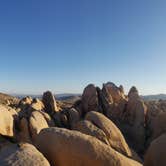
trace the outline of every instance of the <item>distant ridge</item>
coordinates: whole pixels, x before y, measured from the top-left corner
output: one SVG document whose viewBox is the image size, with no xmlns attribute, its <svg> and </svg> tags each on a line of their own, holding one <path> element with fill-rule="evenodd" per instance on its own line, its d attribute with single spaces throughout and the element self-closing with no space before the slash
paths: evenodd
<svg viewBox="0 0 166 166">
<path fill-rule="evenodd" d="M 80 97 L 81 95 L 81 94 L 67 93 L 61 93 L 63 94 L 58 94 L 54 95 L 57 100 L 65 100 L 70 99 L 76 97 Z M 36 95 L 32 94 L 34 95 L 30 94 L 12 94 L 12 96 L 14 96 L 20 99 L 26 97 L 27 96 L 31 96 L 33 98 L 37 98 L 41 99 L 42 97 L 42 95 Z"/>
<path fill-rule="evenodd" d="M 166 94 L 158 94 L 154 95 L 149 95 L 141 96 L 143 100 L 149 101 L 150 100 L 166 100 Z"/>
<path fill-rule="evenodd" d="M 156 94 L 154 95 L 141 95 L 141 97 L 142 99 L 147 101 L 152 100 L 158 100 L 163 99 L 161 100 L 166 100 L 166 94 Z M 56 99 L 60 100 L 64 100 L 69 99 L 73 97 L 80 97 L 81 95 L 82 94 L 67 93 L 63 93 L 61 94 L 57 94 L 55 95 Z M 24 98 L 22 97 L 30 96 L 34 98 L 41 98 L 42 96 L 43 95 L 39 95 L 23 94 L 12 94 L 12 96 L 14 96 L 18 98 Z"/>
</svg>

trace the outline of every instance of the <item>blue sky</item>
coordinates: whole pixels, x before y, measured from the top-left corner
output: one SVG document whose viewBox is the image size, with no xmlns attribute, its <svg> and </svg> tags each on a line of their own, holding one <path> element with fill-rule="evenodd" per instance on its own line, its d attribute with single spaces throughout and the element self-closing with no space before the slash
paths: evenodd
<svg viewBox="0 0 166 166">
<path fill-rule="evenodd" d="M 87 84 L 92 83 L 101 86 L 103 82 L 112 81 L 118 85 L 123 84 L 127 92 L 129 88 L 133 85 L 137 86 L 141 94 L 166 93 L 166 5 L 166 1 L 162 0 L 67 0 L 14 0 L 0 1 L 0 77 L 0 91 L 11 93 L 41 93 L 46 90 L 49 89 L 56 93 L 71 92 L 76 93 L 80 93 Z"/>
</svg>

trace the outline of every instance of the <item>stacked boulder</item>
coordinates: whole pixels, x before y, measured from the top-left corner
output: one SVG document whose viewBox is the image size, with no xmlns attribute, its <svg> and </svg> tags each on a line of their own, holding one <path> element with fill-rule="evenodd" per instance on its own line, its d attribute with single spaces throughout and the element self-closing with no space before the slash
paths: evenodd
<svg viewBox="0 0 166 166">
<path fill-rule="evenodd" d="M 3 166 L 38 166 L 50 166 L 49 162 L 47 160 L 33 145 L 25 143 L 20 143 L 22 144 L 13 144 L 4 148 L 3 147 L 0 151 L 0 165 Z"/>
<path fill-rule="evenodd" d="M 20 101 L 16 109 L 6 106 L 0 105 L 0 165 L 32 165 L 78 166 L 89 166 L 93 165 L 100 166 L 141 166 L 142 160 L 138 155 L 139 154 L 142 158 L 145 150 L 146 152 L 144 166 L 154 166 L 159 165 L 164 166 L 166 163 L 164 155 L 165 153 L 166 111 L 164 111 L 166 107 L 163 101 L 159 102 L 156 107 L 151 107 L 152 105 L 143 101 L 140 97 L 136 87 L 131 88 L 127 96 L 125 95 L 123 86 L 117 86 L 113 83 L 109 82 L 105 84 L 104 83 L 101 89 L 90 83 L 84 90 L 81 99 L 70 107 L 65 107 L 60 107 L 53 94 L 49 91 L 43 93 L 42 99 L 33 99 L 30 97 L 26 97 L 21 100 Z M 146 147 L 147 141 L 149 147 L 147 151 Z M 149 137 L 147 140 L 147 134 Z"/>
<path fill-rule="evenodd" d="M 126 110 L 124 112 L 123 116 L 125 131 L 129 138 L 133 143 L 132 146 L 133 144 L 134 150 L 135 148 L 137 152 L 142 152 L 144 149 L 146 133 L 145 132 L 145 123 L 147 111 L 147 107 L 139 96 L 138 91 L 135 87 L 132 87 L 129 92 L 128 95 L 128 101 L 126 106 Z"/>
<path fill-rule="evenodd" d="M 141 164 L 140 163 L 126 157 L 100 141 L 94 137 L 75 131 L 71 131 L 66 129 L 54 128 L 46 128 L 48 129 L 43 129 L 39 134 L 36 140 L 36 144 L 38 149 L 44 154 L 52 166 L 90 166 L 94 165 L 99 166 L 141 166 Z M 46 139 L 49 139 L 49 141 L 45 142 Z"/>
</svg>

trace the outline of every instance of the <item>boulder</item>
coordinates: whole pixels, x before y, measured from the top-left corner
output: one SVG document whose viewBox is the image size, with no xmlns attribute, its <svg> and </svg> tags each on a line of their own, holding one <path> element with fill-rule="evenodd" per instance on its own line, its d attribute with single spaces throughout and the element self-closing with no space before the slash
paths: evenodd
<svg viewBox="0 0 166 166">
<path fill-rule="evenodd" d="M 20 131 L 17 135 L 17 140 L 20 142 L 24 142 L 31 143 L 31 139 L 29 130 L 29 126 L 28 122 L 26 118 L 22 118 L 20 121 L 19 125 L 19 129 Z"/>
<path fill-rule="evenodd" d="M 75 124 L 80 120 L 80 115 L 78 111 L 76 109 L 72 108 L 68 110 L 68 115 L 69 127 L 72 129 Z"/>
<path fill-rule="evenodd" d="M 104 143 L 108 145 L 110 145 L 107 139 L 106 134 L 102 131 L 104 130 L 99 129 L 99 128 L 89 121 L 85 120 L 81 121 L 80 121 L 74 125 L 76 126 L 73 127 L 73 129 L 81 132 L 82 133 L 93 136 L 94 137 L 95 137 Z"/>
<path fill-rule="evenodd" d="M 43 111 L 39 111 L 43 116 L 47 122 L 47 123 L 49 127 L 55 127 L 55 124 L 53 120 L 50 115 Z"/>
<path fill-rule="evenodd" d="M 126 105 L 127 101 L 126 97 L 125 97 L 123 88 L 121 85 L 120 88 L 115 85 L 115 84 L 109 82 L 105 84 L 103 84 L 103 86 L 102 91 L 100 91 L 98 92 L 102 107 L 103 111 L 104 114 L 111 119 L 115 121 L 120 121 L 122 119 L 122 115 Z"/>
<path fill-rule="evenodd" d="M 102 90 L 98 87 L 96 88 L 98 95 L 99 103 L 99 107 L 101 111 L 100 112 L 107 116 L 111 109 L 112 103 L 113 105 L 113 100 L 111 95 L 108 93 L 107 88 L 106 90 L 104 86 Z"/>
<path fill-rule="evenodd" d="M 138 152 L 142 152 L 144 150 L 145 138 L 145 122 L 147 110 L 147 108 L 146 106 L 139 96 L 137 89 L 134 87 L 133 86 L 129 92 L 128 97 L 128 101 L 126 109 L 123 115 L 124 116 L 123 119 L 126 125 L 128 125 L 128 129 L 126 130 L 125 128 L 125 131 L 130 139 L 131 141 L 132 139 L 134 149 Z"/>
<path fill-rule="evenodd" d="M 31 112 L 34 111 L 40 111 L 44 110 L 44 106 L 43 102 L 36 98 L 34 100 L 33 98 L 32 104 L 31 104 L 29 109 L 32 109 Z"/>
<path fill-rule="evenodd" d="M 109 94 L 112 98 L 113 102 L 118 103 L 119 103 L 120 100 L 125 99 L 125 96 L 123 92 L 122 91 L 122 87 L 120 87 L 120 88 L 115 85 L 115 84 L 111 82 L 107 82 L 109 83 L 103 84 L 103 92 L 105 88 Z"/>
<path fill-rule="evenodd" d="M 134 86 L 132 87 L 131 88 L 129 91 L 128 96 L 131 100 L 132 98 L 135 99 L 140 99 L 138 91 L 136 87 Z"/>
<path fill-rule="evenodd" d="M 96 88 L 93 84 L 89 84 L 84 90 L 82 96 L 82 108 L 84 113 L 86 113 L 90 111 L 98 111 L 98 104 L 99 106 L 98 101 L 98 96 Z"/>
<path fill-rule="evenodd" d="M 48 126 L 47 122 L 41 113 L 37 111 L 36 111 L 32 112 L 32 113 L 29 120 L 29 127 L 32 139 L 34 141 L 37 135 L 43 128 L 47 128 Z"/>
<path fill-rule="evenodd" d="M 32 145 L 30 144 L 25 143 L 27 144 L 14 144 L 4 148 L 0 151 L 0 165 L 3 166 L 48 166 L 50 165 L 46 158 Z"/>
<path fill-rule="evenodd" d="M 19 106 L 26 105 L 30 105 L 32 103 L 33 99 L 29 96 L 26 97 L 20 100 L 19 105 Z"/>
<path fill-rule="evenodd" d="M 36 145 L 39 150 L 43 153 L 48 160 L 52 166 L 93 166 L 91 165 L 100 166 L 140 166 L 142 165 L 137 162 L 132 160 L 115 151 L 110 147 L 100 141 L 94 137 L 86 135 L 76 131 L 67 130 L 67 129 L 58 128 L 54 127 L 55 128 L 50 128 L 44 129 L 41 131 L 37 137 L 36 141 Z M 47 138 L 49 141 L 45 141 Z"/>
<path fill-rule="evenodd" d="M 107 140 L 108 140 L 111 147 L 117 151 L 127 156 L 129 156 L 131 157 L 132 155 L 130 150 L 121 132 L 111 120 L 110 120 L 105 116 L 100 113 L 92 111 L 88 113 L 87 112 L 85 119 L 90 121 L 99 128 L 106 134 Z"/>
<path fill-rule="evenodd" d="M 165 133 L 166 133 L 166 112 L 163 112 L 161 113 L 155 118 L 154 123 L 153 130 L 153 134 L 152 138 L 153 140 Z"/>
<path fill-rule="evenodd" d="M 55 115 L 53 114 L 59 111 L 57 105 L 54 95 L 49 91 L 48 91 L 44 93 L 43 96 L 42 100 L 44 104 L 46 112 L 52 116 L 53 115 Z"/>
<path fill-rule="evenodd" d="M 165 166 L 166 164 L 166 156 L 165 158 L 166 150 L 166 134 L 163 134 L 152 142 L 146 153 L 144 162 L 144 166 Z"/>
<path fill-rule="evenodd" d="M 0 134 L 4 136 L 6 136 L 13 137 L 14 135 L 14 120 L 12 114 L 8 111 L 6 107 L 2 105 L 0 105 Z"/>
</svg>

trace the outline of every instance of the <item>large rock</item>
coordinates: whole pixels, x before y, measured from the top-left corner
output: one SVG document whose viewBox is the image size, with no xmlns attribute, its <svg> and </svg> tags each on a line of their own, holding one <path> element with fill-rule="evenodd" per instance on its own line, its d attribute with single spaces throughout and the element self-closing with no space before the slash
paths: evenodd
<svg viewBox="0 0 166 166">
<path fill-rule="evenodd" d="M 43 99 L 42 100 L 44 104 L 46 112 L 48 112 L 51 116 L 55 114 L 54 113 L 58 112 L 59 111 L 57 105 L 54 95 L 49 91 L 45 92 L 43 95 Z"/>
<path fill-rule="evenodd" d="M 113 102 L 118 103 L 123 99 L 125 99 L 125 96 L 122 89 L 124 87 L 120 87 L 120 88 L 115 85 L 115 84 L 111 82 L 107 82 L 109 83 L 103 84 L 103 91 L 105 91 L 106 90 L 112 98 Z"/>
<path fill-rule="evenodd" d="M 29 109 L 31 109 L 31 113 L 33 111 L 40 111 L 44 110 L 44 106 L 43 102 L 36 98 L 34 100 L 33 98 L 32 104 L 31 104 Z"/>
<path fill-rule="evenodd" d="M 55 124 L 53 120 L 50 115 L 45 112 L 41 111 L 39 111 L 43 116 L 47 122 L 47 123 L 49 127 L 55 127 Z"/>
<path fill-rule="evenodd" d="M 85 120 L 81 121 L 80 121 L 76 124 L 75 125 L 73 128 L 73 129 L 81 132 L 82 133 L 93 136 L 94 137 L 95 137 L 104 143 L 108 145 L 110 145 L 107 139 L 106 134 L 102 131 L 104 130 L 99 129 L 99 128 L 89 121 Z"/>
<path fill-rule="evenodd" d="M 127 125 L 128 125 L 128 129 L 125 129 L 124 133 L 125 132 L 126 132 L 130 139 L 131 141 L 132 139 L 134 149 L 138 152 L 142 152 L 144 150 L 145 138 L 145 122 L 147 110 L 147 108 L 143 101 L 140 98 L 137 89 L 134 87 L 133 86 L 129 92 L 128 97 L 128 101 L 126 109 L 123 116 L 124 116 L 124 120 Z"/>
<path fill-rule="evenodd" d="M 110 147 L 106 145 L 97 139 L 93 137 L 86 135 L 76 131 L 71 131 L 66 129 L 56 128 L 46 128 L 48 129 L 43 129 L 39 134 L 36 140 L 36 144 L 38 148 L 46 157 L 49 161 L 52 166 L 93 166 L 91 165 L 100 166 L 141 166 L 141 164 L 130 159 L 125 157 L 119 153 L 115 151 Z M 45 141 L 47 138 L 49 141 Z"/>
<path fill-rule="evenodd" d="M 31 143 L 31 139 L 29 129 L 29 124 L 26 118 L 22 118 L 20 121 L 19 125 L 19 129 L 20 131 L 17 135 L 17 140 L 20 142 L 24 142 Z"/>
<path fill-rule="evenodd" d="M 33 101 L 31 97 L 29 96 L 26 97 L 20 100 L 19 104 L 19 108 L 20 107 L 24 105 L 30 105 L 32 102 Z"/>
<path fill-rule="evenodd" d="M 85 118 L 85 119 L 90 121 L 94 124 L 99 128 L 105 132 L 107 139 L 109 142 L 111 147 L 117 151 L 127 156 L 132 156 L 131 152 L 122 134 L 118 128 L 117 128 L 113 122 L 106 117 L 100 113 L 92 111 L 88 113 L 87 114 Z"/>
<path fill-rule="evenodd" d="M 163 134 L 152 142 L 145 156 L 144 166 L 165 166 L 166 164 L 166 156 L 165 158 L 166 150 L 166 134 Z"/>
<path fill-rule="evenodd" d="M 70 110 L 69 108 L 67 115 L 68 113 L 68 118 L 69 126 L 72 130 L 73 126 L 75 126 L 75 125 L 80 119 L 80 115 L 78 111 L 76 109 L 72 108 Z"/>
<path fill-rule="evenodd" d="M 28 144 L 13 144 L 13 145 L 3 148 L 0 152 L 0 165 L 3 166 L 48 166 L 50 165 L 46 158 L 32 145 Z"/>
<path fill-rule="evenodd" d="M 6 136 L 13 137 L 14 135 L 14 120 L 12 115 L 5 106 L 0 105 L 0 134 L 4 136 Z"/>
<path fill-rule="evenodd" d="M 120 121 L 122 119 L 122 115 L 126 105 L 127 101 L 126 97 L 125 97 L 123 88 L 122 86 L 118 87 L 114 84 L 109 82 L 105 84 L 103 84 L 103 87 L 101 91 L 98 89 L 98 93 L 101 103 L 100 101 L 102 108 L 103 112 L 106 116 L 115 121 Z"/>
<path fill-rule="evenodd" d="M 84 113 L 86 113 L 90 111 L 98 111 L 98 104 L 99 106 L 98 101 L 98 96 L 96 88 L 93 84 L 89 84 L 84 90 L 83 94 L 82 95 L 82 108 Z"/>
<path fill-rule="evenodd" d="M 166 112 L 162 112 L 164 113 L 160 113 L 155 119 L 154 122 L 153 131 L 153 135 L 152 139 L 155 139 L 165 133 L 166 133 Z"/>
<path fill-rule="evenodd" d="M 39 111 L 36 111 L 32 112 L 32 113 L 29 120 L 29 126 L 32 139 L 34 141 L 37 135 L 43 128 L 47 128 L 48 126 L 47 122 L 43 116 Z"/>
</svg>

